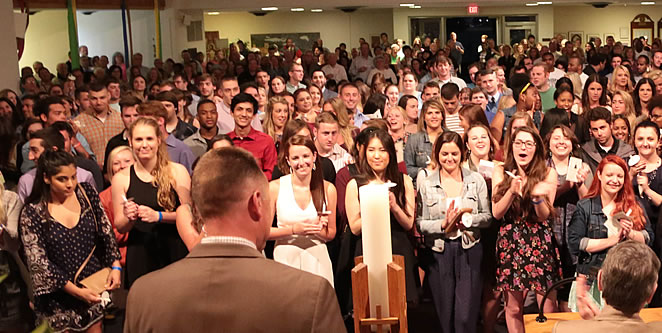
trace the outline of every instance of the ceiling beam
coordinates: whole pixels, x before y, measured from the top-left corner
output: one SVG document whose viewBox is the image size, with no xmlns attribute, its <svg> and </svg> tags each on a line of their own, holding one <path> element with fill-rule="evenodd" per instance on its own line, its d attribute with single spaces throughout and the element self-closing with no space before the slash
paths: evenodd
<svg viewBox="0 0 662 333">
<path fill-rule="evenodd" d="M 12 0 L 13 2 L 14 9 L 21 9 L 23 5 L 27 6 L 30 10 L 41 9 L 67 9 L 67 4 L 66 0 Z M 120 9 L 122 1 L 120 0 L 76 0 L 76 7 L 78 10 L 97 9 Z M 126 4 L 129 9 L 154 9 L 154 0 L 126 0 Z M 159 5 L 160 9 L 165 9 L 165 0 L 159 0 Z"/>
</svg>

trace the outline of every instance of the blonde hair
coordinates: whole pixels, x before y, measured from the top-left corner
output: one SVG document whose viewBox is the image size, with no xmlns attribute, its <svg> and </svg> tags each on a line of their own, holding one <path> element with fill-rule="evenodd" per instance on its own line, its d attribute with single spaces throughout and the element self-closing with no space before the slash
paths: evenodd
<svg viewBox="0 0 662 333">
<path fill-rule="evenodd" d="M 636 115 L 634 103 L 631 94 L 622 90 L 617 90 L 613 92 L 612 101 L 613 104 L 613 98 L 618 95 L 623 99 L 625 106 L 626 110 L 624 114 L 630 124 L 630 128 L 634 129 L 634 124 L 636 120 Z"/>
<path fill-rule="evenodd" d="M 583 87 L 580 75 L 574 72 L 570 72 L 565 74 L 565 78 L 566 76 L 572 82 L 573 88 L 573 94 L 575 98 L 577 98 L 581 99 L 582 97 L 583 91 L 582 89 Z"/>
<path fill-rule="evenodd" d="M 113 161 L 117 156 L 120 153 L 127 150 L 131 152 L 131 153 L 133 157 L 133 152 L 131 148 L 131 147 L 124 145 L 116 147 L 109 153 L 107 160 L 107 169 L 106 171 L 110 180 L 114 176 L 113 167 L 112 168 Z M 134 155 L 134 159 L 135 161 L 135 157 Z"/>
<path fill-rule="evenodd" d="M 343 102 L 339 97 L 335 97 L 330 99 L 325 103 L 329 103 L 335 111 L 339 126 L 339 133 L 342 137 L 345 144 L 350 150 L 354 144 L 354 140 L 351 132 L 355 129 L 354 125 L 350 123 L 348 111 Z"/>
<path fill-rule="evenodd" d="M 627 92 L 632 92 L 633 88 L 632 83 L 630 79 L 630 73 L 626 66 L 620 65 L 616 67 L 615 67 L 612 73 L 611 81 L 609 82 L 608 89 L 613 93 L 614 93 L 618 90 L 624 90 L 622 89 L 617 87 L 615 81 L 616 76 L 620 72 L 624 72 L 628 77 L 626 88 L 627 88 Z"/>
<path fill-rule="evenodd" d="M 662 77 L 662 71 L 657 69 L 644 74 L 643 77 L 645 77 L 649 78 L 654 81 Z"/>
<path fill-rule="evenodd" d="M 0 202 L 0 225 L 7 225 L 7 219 L 8 219 L 6 210 L 5 209 L 5 205 L 3 201 L 1 204 Z M 4 184 L 0 183 L 0 198 L 2 198 L 4 194 L 5 189 Z"/>
<path fill-rule="evenodd" d="M 157 203 L 167 211 L 174 211 L 176 198 L 173 190 L 176 185 L 176 180 L 172 175 L 172 174 L 169 162 L 169 157 L 165 142 L 162 138 L 159 125 L 157 121 L 150 117 L 140 117 L 130 126 L 129 133 L 129 139 L 132 139 L 135 128 L 139 126 L 145 126 L 152 127 L 160 141 L 156 157 L 156 163 L 154 169 L 149 173 L 153 176 L 152 185 L 157 187 Z M 139 163 L 138 159 L 135 163 Z"/>
<path fill-rule="evenodd" d="M 270 98 L 269 97 L 265 113 L 265 117 L 263 125 L 264 133 L 270 136 L 274 141 L 274 142 L 278 142 L 276 132 L 275 125 L 272 118 L 274 105 L 277 104 L 282 104 L 288 107 L 288 115 L 285 123 L 290 120 L 291 116 L 289 109 L 289 103 L 284 97 L 280 96 L 275 96 Z"/>
</svg>

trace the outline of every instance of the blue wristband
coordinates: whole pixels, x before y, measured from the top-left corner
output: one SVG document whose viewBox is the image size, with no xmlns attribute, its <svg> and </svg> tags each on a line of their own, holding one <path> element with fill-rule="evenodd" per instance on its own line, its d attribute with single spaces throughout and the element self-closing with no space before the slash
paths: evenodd
<svg viewBox="0 0 662 333">
<path fill-rule="evenodd" d="M 158 222 L 162 222 L 163 216 L 161 211 L 158 211 L 159 217 Z"/>
<path fill-rule="evenodd" d="M 123 269 L 119 266 L 111 266 L 111 270 L 117 270 L 121 272 L 122 270 Z"/>
<path fill-rule="evenodd" d="M 537 201 L 536 200 L 532 200 L 532 202 L 534 205 L 538 205 L 544 202 L 544 199 L 541 199 Z"/>
</svg>

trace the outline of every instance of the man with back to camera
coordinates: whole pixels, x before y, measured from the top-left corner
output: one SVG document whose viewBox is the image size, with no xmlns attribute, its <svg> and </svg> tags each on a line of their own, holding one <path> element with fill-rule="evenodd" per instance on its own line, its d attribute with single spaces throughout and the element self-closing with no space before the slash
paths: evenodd
<svg viewBox="0 0 662 333">
<path fill-rule="evenodd" d="M 611 126 L 611 112 L 603 107 L 597 107 L 588 111 L 585 118 L 589 126 L 592 139 L 582 145 L 583 155 L 582 160 L 589 165 L 593 174 L 595 174 L 598 165 L 605 156 L 609 154 L 614 154 L 626 160 L 635 153 L 634 149 L 627 143 L 621 141 L 613 137 Z"/>
<path fill-rule="evenodd" d="M 597 277 L 599 289 L 605 302 L 604 307 L 600 312 L 587 295 L 586 278 L 582 276 L 577 278 L 577 301 L 580 315 L 585 320 L 560 321 L 555 324 L 553 331 L 555 333 L 575 332 L 590 333 L 616 332 L 623 333 L 645 333 L 662 332 L 662 322 L 655 322 L 645 323 L 639 315 L 643 307 L 650 302 L 657 287 L 657 283 L 660 266 L 660 261 L 652 250 L 647 245 L 629 240 L 616 245 L 609 250 Z"/>
<path fill-rule="evenodd" d="M 341 333 L 346 332 L 334 291 L 330 284 L 323 278 L 267 259 L 259 252 L 264 248 L 274 216 L 267 180 L 251 154 L 239 148 L 222 148 L 207 152 L 198 162 L 192 181 L 191 192 L 194 210 L 201 216 L 203 238 L 187 257 L 164 268 L 141 277 L 133 285 L 128 297 L 124 331 L 128 333 L 145 332 L 318 332 Z"/>
</svg>

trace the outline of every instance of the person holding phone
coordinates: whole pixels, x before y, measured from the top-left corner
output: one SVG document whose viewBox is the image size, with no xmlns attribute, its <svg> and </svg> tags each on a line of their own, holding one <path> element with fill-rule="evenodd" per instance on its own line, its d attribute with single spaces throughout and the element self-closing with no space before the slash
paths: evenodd
<svg viewBox="0 0 662 333">
<path fill-rule="evenodd" d="M 587 275 L 589 280 L 594 281 L 590 288 L 589 293 L 593 300 L 600 308 L 603 306 L 601 294 L 595 281 L 595 275 L 602 265 L 608 250 L 615 245 L 624 240 L 633 240 L 650 245 L 653 239 L 653 232 L 646 212 L 640 204 L 635 195 L 632 183 L 627 173 L 628 168 L 624 160 L 614 155 L 606 155 L 598 165 L 594 179 L 585 198 L 579 201 L 568 228 L 568 243 L 571 254 L 578 257 L 577 270 L 578 275 Z M 577 311 L 576 296 L 576 284 L 573 284 L 569 298 L 569 306 L 573 311 Z"/>
<path fill-rule="evenodd" d="M 466 149 L 459 134 L 452 132 L 444 132 L 435 143 L 433 153 L 433 161 L 438 167 L 432 170 L 423 169 L 418 175 L 418 188 L 416 224 L 424 235 L 426 246 L 432 250 L 433 261 L 428 268 L 428 279 L 442 332 L 476 332 L 480 306 L 482 277 L 481 272 L 481 264 L 483 252 L 480 240 L 480 229 L 488 226 L 492 222 L 486 182 L 480 174 L 462 167 Z"/>
<path fill-rule="evenodd" d="M 336 231 L 336 207 L 337 193 L 334 185 L 324 180 L 320 158 L 313 142 L 308 136 L 295 135 L 283 142 L 283 153 L 281 157 L 289 168 L 289 173 L 269 183 L 271 204 L 275 208 L 278 226 L 272 227 L 269 236 L 269 240 L 276 240 L 273 256 L 275 261 L 324 277 L 334 287 L 333 267 L 325 243 L 334 239 Z"/>
<path fill-rule="evenodd" d="M 103 268 L 112 268 L 105 285 L 107 291 L 120 287 L 120 255 L 112 228 L 104 211 L 96 190 L 88 183 L 77 183 L 74 157 L 65 151 L 49 151 L 42 154 L 38 161 L 34 187 L 20 216 L 20 229 L 23 251 L 31 277 L 35 300 L 34 304 L 38 324 L 45 320 L 54 331 L 81 331 L 98 333 L 102 332 L 101 322 L 104 316 L 100 295 L 91 289 L 82 286 L 80 282 Z"/>
<path fill-rule="evenodd" d="M 630 174 L 633 185 L 634 193 L 639 199 L 639 203 L 642 205 L 648 216 L 650 221 L 658 221 L 662 199 L 662 160 L 656 151 L 660 143 L 660 127 L 654 122 L 646 120 L 638 124 L 635 128 L 633 140 L 634 145 L 639 157 L 639 162 L 633 165 L 630 169 Z M 653 249 L 659 257 L 662 255 L 662 240 L 658 237 L 653 244 Z M 656 290 L 655 295 L 651 304 L 658 306 L 662 306 L 662 290 L 658 291 Z M 658 223 L 655 230 L 657 235 L 662 234 L 661 228 Z"/>
<path fill-rule="evenodd" d="M 548 166 L 555 169 L 558 181 L 554 206 L 556 213 L 552 221 L 552 226 L 561 257 L 562 271 L 564 278 L 574 276 L 577 258 L 570 255 L 567 239 L 567 229 L 578 200 L 584 197 L 588 192 L 588 187 L 591 183 L 593 178 L 589 166 L 577 157 L 579 147 L 577 139 L 571 129 L 564 125 L 557 125 L 551 129 L 545 140 L 547 146 L 551 154 L 547 161 Z M 571 288 L 560 288 L 558 295 L 560 310 L 568 312 L 568 295 Z"/>
</svg>

